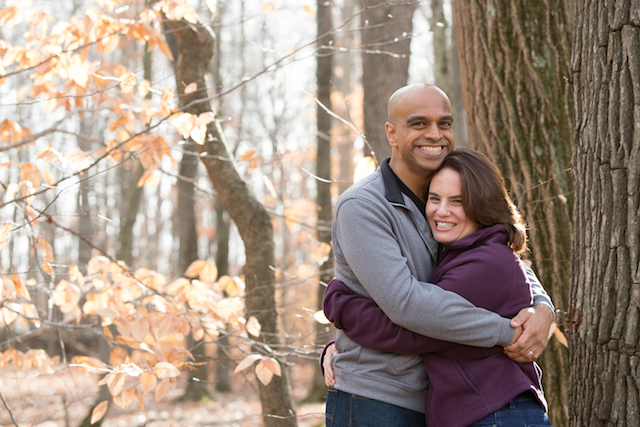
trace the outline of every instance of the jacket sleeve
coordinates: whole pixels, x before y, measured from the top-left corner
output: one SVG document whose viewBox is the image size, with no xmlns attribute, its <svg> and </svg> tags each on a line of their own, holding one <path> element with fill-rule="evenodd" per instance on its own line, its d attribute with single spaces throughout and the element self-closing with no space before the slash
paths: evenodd
<svg viewBox="0 0 640 427">
<path fill-rule="evenodd" d="M 406 259 L 402 253 L 392 226 L 393 220 L 388 217 L 389 213 L 370 202 L 359 198 L 343 200 L 337 207 L 334 223 L 334 246 L 338 245 L 336 255 L 341 263 L 348 265 L 359 283 L 393 323 L 425 336 L 480 347 L 507 346 L 511 341 L 515 330 L 509 325 L 509 319 L 505 319 L 492 312 L 476 307 L 468 301 L 454 293 L 446 291 L 432 284 L 421 282 L 411 275 Z"/>
<path fill-rule="evenodd" d="M 530 285 L 533 297 L 533 301 L 534 306 L 541 304 L 547 305 L 551 310 L 554 316 L 555 321 L 555 308 L 553 304 L 551 299 L 545 290 L 537 277 L 531 268 L 522 263 L 525 273 L 526 278 Z"/>
<path fill-rule="evenodd" d="M 404 355 L 411 355 L 439 351 L 455 346 L 455 344 L 423 336 L 401 327 L 393 323 L 373 300 L 357 295 L 338 280 L 334 279 L 329 284 L 325 292 L 323 300 L 323 307 L 325 315 L 338 329 L 342 329 L 347 336 L 361 346 L 381 351 L 391 352 Z"/>
</svg>

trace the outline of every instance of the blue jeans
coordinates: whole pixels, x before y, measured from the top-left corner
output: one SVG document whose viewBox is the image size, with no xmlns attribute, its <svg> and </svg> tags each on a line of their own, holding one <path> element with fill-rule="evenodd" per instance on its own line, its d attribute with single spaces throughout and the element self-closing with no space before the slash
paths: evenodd
<svg viewBox="0 0 640 427">
<path fill-rule="evenodd" d="M 470 425 L 469 427 L 532 427 L 551 426 L 550 422 L 543 408 L 533 394 L 534 393 L 529 391 L 521 394 L 513 399 L 509 403 L 499 410 L 480 420 Z"/>
<path fill-rule="evenodd" d="M 425 427 L 425 414 L 379 401 L 358 396 L 330 388 L 327 395 L 326 408 L 326 427 Z"/>
</svg>

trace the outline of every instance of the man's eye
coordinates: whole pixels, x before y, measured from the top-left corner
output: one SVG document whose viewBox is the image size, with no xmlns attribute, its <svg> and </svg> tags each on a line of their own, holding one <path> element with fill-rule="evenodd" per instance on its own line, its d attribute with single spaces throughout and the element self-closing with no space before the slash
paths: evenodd
<svg viewBox="0 0 640 427">
<path fill-rule="evenodd" d="M 442 122 L 441 121 L 440 126 L 444 128 L 448 128 L 452 126 L 452 123 L 450 122 Z"/>
</svg>

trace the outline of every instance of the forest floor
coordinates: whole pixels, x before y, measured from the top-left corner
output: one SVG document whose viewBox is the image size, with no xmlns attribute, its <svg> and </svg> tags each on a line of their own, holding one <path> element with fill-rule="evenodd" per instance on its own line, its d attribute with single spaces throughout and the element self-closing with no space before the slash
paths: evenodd
<svg viewBox="0 0 640 427">
<path fill-rule="evenodd" d="M 77 427 L 87 414 L 98 395 L 98 376 L 81 373 L 71 368 L 62 369 L 53 374 L 39 374 L 35 372 L 23 372 L 7 368 L 0 371 L 0 426 L 39 427 Z M 232 377 L 232 393 L 216 393 L 209 399 L 198 402 L 183 402 L 178 399 L 184 390 L 178 388 L 171 390 L 163 401 L 156 403 L 152 392 L 144 397 L 144 411 L 139 408 L 136 400 L 124 410 L 113 403 L 102 425 L 104 427 L 137 426 L 160 427 L 191 426 L 232 426 L 245 427 L 262 426 L 260 402 L 252 385 L 255 380 L 237 374 Z M 324 403 L 306 404 L 296 403 L 299 427 L 309 427 L 324 426 Z M 293 397 L 298 401 L 304 398 L 314 370 L 310 367 L 292 371 Z"/>
</svg>

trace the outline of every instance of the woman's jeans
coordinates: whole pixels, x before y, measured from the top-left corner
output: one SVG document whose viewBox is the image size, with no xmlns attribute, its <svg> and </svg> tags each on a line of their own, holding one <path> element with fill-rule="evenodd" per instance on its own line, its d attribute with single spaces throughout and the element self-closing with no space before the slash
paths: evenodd
<svg viewBox="0 0 640 427">
<path fill-rule="evenodd" d="M 328 391 L 326 405 L 326 427 L 425 427 L 425 417 L 423 413 L 417 412 L 379 401 L 362 397 L 330 388 Z"/>
<path fill-rule="evenodd" d="M 513 399 L 509 403 L 499 410 L 480 420 L 470 425 L 470 427 L 528 427 L 551 426 L 548 418 L 543 408 L 535 397 L 533 393 L 529 391 L 521 394 Z"/>
</svg>

